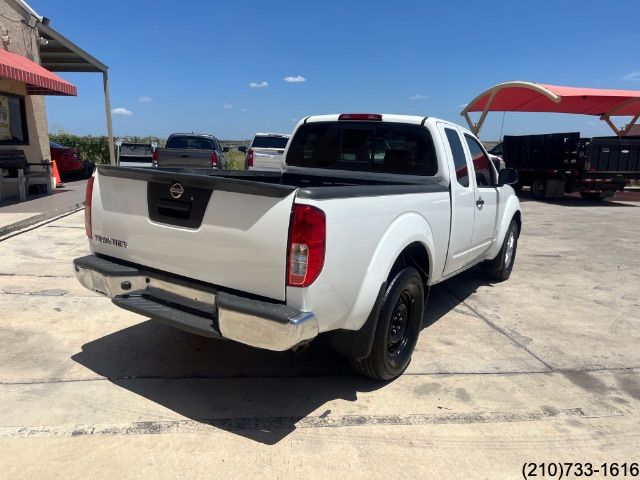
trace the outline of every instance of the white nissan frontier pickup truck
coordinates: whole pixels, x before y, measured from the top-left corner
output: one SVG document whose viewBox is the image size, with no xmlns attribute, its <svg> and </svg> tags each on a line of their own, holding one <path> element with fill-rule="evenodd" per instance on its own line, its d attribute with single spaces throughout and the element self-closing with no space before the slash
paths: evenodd
<svg viewBox="0 0 640 480">
<path fill-rule="evenodd" d="M 520 205 L 511 185 L 518 179 L 514 170 L 496 171 L 483 146 L 468 130 L 449 122 L 428 117 L 379 114 L 336 114 L 306 117 L 298 123 L 286 149 L 283 172 L 198 170 L 99 166 L 87 186 L 85 218 L 91 254 L 74 260 L 75 275 L 86 288 L 106 295 L 119 307 L 199 335 L 236 341 L 254 347 L 278 351 L 299 348 L 323 333 L 338 353 L 349 357 L 357 372 L 384 381 L 400 375 L 408 365 L 419 335 L 429 287 L 479 263 L 493 280 L 506 280 L 512 271 L 522 220 Z"/>
</svg>

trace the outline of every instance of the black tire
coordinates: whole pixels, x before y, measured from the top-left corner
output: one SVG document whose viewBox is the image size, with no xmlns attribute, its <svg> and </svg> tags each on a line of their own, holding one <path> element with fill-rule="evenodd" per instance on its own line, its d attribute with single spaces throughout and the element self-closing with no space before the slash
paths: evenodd
<svg viewBox="0 0 640 480">
<path fill-rule="evenodd" d="M 580 192 L 580 194 L 583 200 L 590 201 L 601 201 L 611 195 L 607 195 L 603 192 Z"/>
<path fill-rule="evenodd" d="M 542 177 L 537 177 L 534 181 L 531 186 L 531 192 L 533 197 L 537 200 L 541 200 L 545 198 L 546 192 L 546 179 Z"/>
<path fill-rule="evenodd" d="M 368 357 L 356 359 L 351 359 L 352 366 L 358 373 L 376 380 L 390 380 L 402 374 L 409 364 L 420 332 L 424 308 L 424 292 L 422 279 L 416 269 L 408 267 L 396 273 L 388 285 L 382 301 L 371 351 Z"/>
<path fill-rule="evenodd" d="M 503 241 L 503 244 L 499 253 L 493 260 L 486 261 L 483 265 L 488 276 L 494 280 L 503 281 L 507 280 L 510 276 L 515 260 L 519 231 L 517 223 L 512 219 Z"/>
</svg>

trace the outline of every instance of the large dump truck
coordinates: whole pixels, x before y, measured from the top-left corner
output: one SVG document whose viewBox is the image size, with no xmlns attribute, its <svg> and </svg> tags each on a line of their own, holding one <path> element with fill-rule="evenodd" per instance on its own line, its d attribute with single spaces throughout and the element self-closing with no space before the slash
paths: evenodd
<svg viewBox="0 0 640 480">
<path fill-rule="evenodd" d="M 507 167 L 517 169 L 519 177 L 517 187 L 530 186 L 532 194 L 536 199 L 557 198 L 567 193 L 579 192 L 584 200 L 601 200 L 614 195 L 616 191 L 621 191 L 631 180 L 640 178 L 640 136 L 582 138 L 579 132 L 569 132 L 537 135 L 513 136 L 505 136 L 502 147 L 504 161 Z"/>
</svg>

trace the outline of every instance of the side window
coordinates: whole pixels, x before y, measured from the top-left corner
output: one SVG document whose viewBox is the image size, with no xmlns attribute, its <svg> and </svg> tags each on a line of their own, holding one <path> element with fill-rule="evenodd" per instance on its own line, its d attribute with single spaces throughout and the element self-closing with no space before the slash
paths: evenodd
<svg viewBox="0 0 640 480">
<path fill-rule="evenodd" d="M 478 187 L 495 187 L 495 182 L 493 176 L 493 170 L 489 159 L 480 145 L 474 138 L 466 134 L 465 136 L 472 158 L 476 176 L 476 182 Z"/>
<path fill-rule="evenodd" d="M 456 177 L 459 184 L 465 187 L 469 187 L 469 182 L 467 162 L 463 147 L 458 132 L 449 128 L 445 128 L 445 132 L 451 149 L 456 173 Z"/>
</svg>

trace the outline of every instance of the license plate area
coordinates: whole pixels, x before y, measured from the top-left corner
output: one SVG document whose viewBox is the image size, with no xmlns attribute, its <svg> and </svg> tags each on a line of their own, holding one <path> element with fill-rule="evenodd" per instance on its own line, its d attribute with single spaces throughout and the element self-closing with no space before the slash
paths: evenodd
<svg viewBox="0 0 640 480">
<path fill-rule="evenodd" d="M 147 188 L 148 217 L 153 221 L 171 225 L 195 229 L 200 227 L 201 223 L 212 193 L 211 189 L 185 185 L 177 182 L 164 183 L 148 182 Z"/>
</svg>

